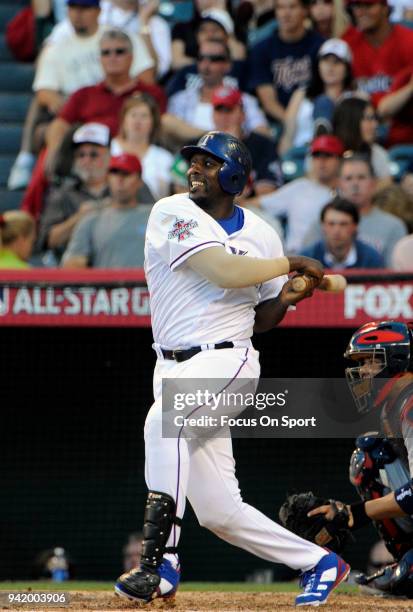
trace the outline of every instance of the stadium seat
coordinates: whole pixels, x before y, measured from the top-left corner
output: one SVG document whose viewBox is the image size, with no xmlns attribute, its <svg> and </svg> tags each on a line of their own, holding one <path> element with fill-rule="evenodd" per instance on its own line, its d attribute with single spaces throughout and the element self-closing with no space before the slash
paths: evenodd
<svg viewBox="0 0 413 612">
<path fill-rule="evenodd" d="M 0 5 L 0 27 L 1 31 L 5 31 L 6 26 L 9 21 L 22 9 L 22 4 L 19 2 L 6 2 L 2 1 Z"/>
<path fill-rule="evenodd" d="M 0 34 L 0 61 L 12 60 L 13 59 L 12 55 L 7 46 L 7 45 L 4 34 Z"/>
<path fill-rule="evenodd" d="M 24 122 L 31 98 L 31 94 L 12 94 L 0 93 L 0 122 Z"/>
<path fill-rule="evenodd" d="M 407 144 L 403 145 L 397 145 L 389 149 L 388 151 L 390 158 L 390 169 L 394 180 L 399 181 L 403 174 L 409 163 L 413 161 L 413 144 Z"/>
<path fill-rule="evenodd" d="M 178 22 L 189 22 L 193 18 L 194 10 L 193 3 L 192 1 L 184 0 L 183 1 L 163 0 L 160 4 L 159 9 L 159 13 L 162 17 L 168 21 L 171 26 Z"/>
<path fill-rule="evenodd" d="M 19 151 L 22 133 L 22 125 L 12 125 L 0 124 L 0 132 L 1 154 L 5 155 L 8 154 L 15 154 Z"/>
<path fill-rule="evenodd" d="M 304 175 L 305 173 L 305 159 L 308 149 L 305 145 L 300 147 L 294 147 L 287 151 L 281 158 L 281 166 L 283 175 L 286 182 L 291 181 Z"/>
<path fill-rule="evenodd" d="M 9 191 L 3 188 L 0 188 L 0 212 L 3 212 L 7 210 L 11 210 L 18 209 L 20 205 L 24 192 L 25 191 Z"/>
<path fill-rule="evenodd" d="M 32 65 L 28 64 L 23 64 L 8 62 L 0 62 L 0 91 L 5 92 L 26 92 L 31 90 L 31 86 L 34 74 L 34 69 Z"/>
<path fill-rule="evenodd" d="M 9 173 L 15 159 L 15 155 L 4 155 L 0 154 L 0 187 L 6 186 Z"/>
</svg>

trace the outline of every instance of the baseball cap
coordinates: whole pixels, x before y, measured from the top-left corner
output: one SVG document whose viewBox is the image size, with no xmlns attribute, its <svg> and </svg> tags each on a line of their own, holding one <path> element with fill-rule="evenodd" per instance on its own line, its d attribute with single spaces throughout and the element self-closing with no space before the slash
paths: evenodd
<svg viewBox="0 0 413 612">
<path fill-rule="evenodd" d="M 323 135 L 313 139 L 315 140 L 311 143 L 310 150 L 311 154 L 318 153 L 325 153 L 340 156 L 344 153 L 344 146 L 341 140 L 335 136 L 331 135 Z"/>
<path fill-rule="evenodd" d="M 100 0 L 67 0 L 66 4 L 69 6 L 73 6 L 92 7 L 99 7 L 100 5 Z"/>
<path fill-rule="evenodd" d="M 202 11 L 201 16 L 201 21 L 212 21 L 216 23 L 229 35 L 233 34 L 234 30 L 233 22 L 228 12 L 222 9 L 214 8 Z"/>
<path fill-rule="evenodd" d="M 343 40 L 336 38 L 332 38 L 325 41 L 320 48 L 318 54 L 319 59 L 328 55 L 333 55 L 344 62 L 351 64 L 352 60 L 352 54 L 349 45 Z"/>
<path fill-rule="evenodd" d="M 126 153 L 122 153 L 121 155 L 111 157 L 109 165 L 109 172 L 113 170 L 118 170 L 128 174 L 132 174 L 136 173 L 141 174 L 142 168 L 140 160 L 134 155 Z"/>
<path fill-rule="evenodd" d="M 214 107 L 223 106 L 231 109 L 238 105 L 242 105 L 242 94 L 239 89 L 226 86 L 220 86 L 214 90 L 212 97 L 212 104 Z"/>
<path fill-rule="evenodd" d="M 105 125 L 98 123 L 90 122 L 92 123 L 87 123 L 78 128 L 74 133 L 72 139 L 73 144 L 78 145 L 87 143 L 96 144 L 101 146 L 108 147 L 110 142 L 110 129 Z"/>
</svg>

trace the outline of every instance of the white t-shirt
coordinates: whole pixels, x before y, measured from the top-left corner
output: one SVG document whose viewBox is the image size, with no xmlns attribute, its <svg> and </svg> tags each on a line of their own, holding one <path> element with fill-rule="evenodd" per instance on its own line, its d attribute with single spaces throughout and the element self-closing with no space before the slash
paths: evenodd
<svg viewBox="0 0 413 612">
<path fill-rule="evenodd" d="M 100 59 L 100 39 L 104 31 L 109 28 L 101 25 L 93 36 L 81 37 L 75 34 L 68 18 L 55 26 L 40 56 L 33 85 L 33 90 L 50 89 L 68 96 L 78 89 L 96 84 L 104 79 L 104 75 Z M 135 76 L 152 67 L 154 63 L 141 36 L 135 35 L 132 39 L 134 50 L 134 60 L 130 72 L 131 76 Z"/>
<path fill-rule="evenodd" d="M 187 261 L 193 254 L 212 247 L 223 246 L 228 253 L 253 257 L 274 258 L 284 256 L 280 239 L 272 228 L 252 212 L 244 209 L 244 224 L 241 229 L 230 235 L 207 213 L 198 206 L 185 194 L 177 194 L 161 200 L 154 205 L 148 221 L 145 245 L 145 270 L 149 290 L 153 333 L 155 342 L 168 349 L 187 348 L 204 344 L 248 339 L 252 336 L 255 314 L 254 307 L 263 301 L 276 297 L 287 280 L 287 276 L 278 277 L 261 285 L 240 289 L 226 289 L 220 288 L 195 272 L 187 265 Z"/>
<path fill-rule="evenodd" d="M 172 179 L 170 172 L 174 159 L 173 155 L 164 148 L 151 144 L 144 155 L 140 160 L 142 165 L 142 178 L 150 190 L 155 200 L 165 197 L 170 194 L 170 186 Z M 116 138 L 111 141 L 111 154 L 115 156 L 124 152 Z"/>
<path fill-rule="evenodd" d="M 304 238 L 308 230 L 314 222 L 318 222 L 321 209 L 326 203 L 334 197 L 333 192 L 327 187 L 316 182 L 306 177 L 302 177 L 287 184 L 274 192 L 260 196 L 261 205 L 264 210 L 273 215 L 287 218 L 287 228 L 285 241 L 287 253 L 300 253 L 304 245 Z"/>
</svg>

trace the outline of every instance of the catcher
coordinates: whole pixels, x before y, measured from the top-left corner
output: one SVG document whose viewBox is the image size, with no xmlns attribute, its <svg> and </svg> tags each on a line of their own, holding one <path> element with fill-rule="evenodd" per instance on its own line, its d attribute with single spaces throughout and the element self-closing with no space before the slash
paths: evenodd
<svg viewBox="0 0 413 612">
<path fill-rule="evenodd" d="M 388 593 L 413 598 L 413 343 L 413 325 L 394 321 L 367 323 L 353 334 L 344 356 L 356 362 L 358 366 L 346 368 L 346 377 L 358 411 L 362 413 L 373 410 L 380 414 L 380 432 L 369 432 L 356 439 L 356 448 L 351 457 L 350 466 L 350 480 L 363 501 L 351 504 L 317 498 L 310 492 L 290 496 L 280 509 L 280 520 L 286 527 L 304 537 L 337 552 L 341 550 L 353 531 L 373 522 L 396 562 L 370 576 L 360 575 L 357 581 Z"/>
</svg>

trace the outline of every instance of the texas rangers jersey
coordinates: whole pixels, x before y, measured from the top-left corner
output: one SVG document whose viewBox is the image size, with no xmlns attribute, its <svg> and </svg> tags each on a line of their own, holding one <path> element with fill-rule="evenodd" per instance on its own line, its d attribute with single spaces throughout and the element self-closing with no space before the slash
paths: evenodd
<svg viewBox="0 0 413 612">
<path fill-rule="evenodd" d="M 145 245 L 145 270 L 149 290 L 153 333 L 155 342 L 168 349 L 186 348 L 203 344 L 249 339 L 252 334 L 255 314 L 254 307 L 260 302 L 276 297 L 287 280 L 287 276 L 279 277 L 261 285 L 240 289 L 223 289 L 210 282 L 204 277 L 191 270 L 187 261 L 193 254 L 212 247 L 224 247 L 229 254 L 266 258 L 283 257 L 283 248 L 279 237 L 269 225 L 249 210 L 244 209 L 244 223 L 242 228 L 230 235 L 222 228 L 218 222 L 190 199 L 187 194 L 177 194 L 160 200 L 154 205 L 148 221 Z"/>
</svg>

